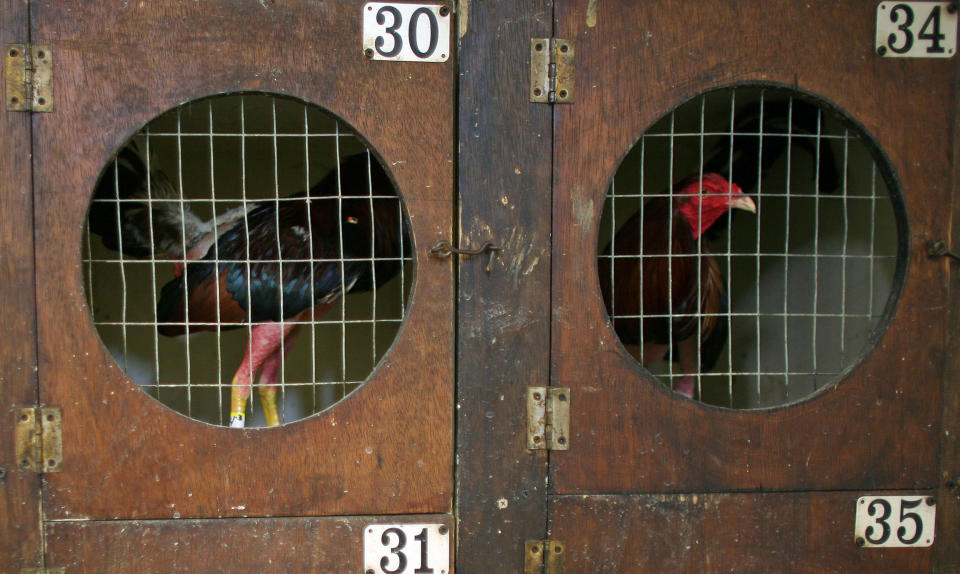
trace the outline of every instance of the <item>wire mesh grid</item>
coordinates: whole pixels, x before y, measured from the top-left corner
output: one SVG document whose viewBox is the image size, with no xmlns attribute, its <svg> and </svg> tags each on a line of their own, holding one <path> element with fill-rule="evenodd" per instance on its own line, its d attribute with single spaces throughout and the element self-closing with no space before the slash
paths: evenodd
<svg viewBox="0 0 960 574">
<path fill-rule="evenodd" d="M 708 403 L 733 408 L 769 407 L 797 401 L 838 380 L 873 347 L 894 305 L 903 268 L 903 208 L 888 182 L 886 166 L 875 161 L 869 141 L 850 121 L 810 97 L 779 87 L 736 87 L 707 92 L 682 105 L 652 126 L 625 156 L 608 189 L 598 243 L 598 265 L 602 294 L 615 331 L 627 350 L 654 375 L 674 390 Z M 721 175 L 719 189 L 711 192 L 708 174 Z M 751 200 L 733 202 L 739 190 Z"/>
<path fill-rule="evenodd" d="M 292 422 L 331 406 L 362 385 L 390 346 L 405 318 L 405 306 L 414 275 L 404 207 L 384 172 L 360 139 L 328 113 L 297 100 L 263 94 L 238 94 L 198 100 L 164 113 L 135 134 L 105 168 L 92 198 L 84 244 L 85 287 L 96 330 L 113 357 L 133 381 L 162 403 L 190 417 L 221 426 L 229 422 L 231 390 L 235 377 L 275 388 L 280 422 Z M 268 424 L 253 392 L 245 409 L 250 427 Z M 268 354 L 258 365 L 258 354 Z"/>
</svg>

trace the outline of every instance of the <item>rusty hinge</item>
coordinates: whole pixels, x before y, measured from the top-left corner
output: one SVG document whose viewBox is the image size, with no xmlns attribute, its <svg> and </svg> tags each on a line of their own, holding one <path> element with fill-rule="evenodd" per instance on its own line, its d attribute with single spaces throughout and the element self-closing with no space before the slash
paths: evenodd
<svg viewBox="0 0 960 574">
<path fill-rule="evenodd" d="M 572 40 L 549 38 L 532 38 L 531 43 L 531 63 L 530 102 L 539 103 L 574 103 L 574 44 Z"/>
<path fill-rule="evenodd" d="M 525 540 L 524 574 L 564 574 L 564 546 L 562 542 L 554 540 Z"/>
<path fill-rule="evenodd" d="M 53 111 L 52 77 L 52 52 L 50 46 L 34 46 L 27 44 L 7 44 L 6 49 L 5 67 L 6 107 L 7 111 L 20 111 L 49 112 Z"/>
<path fill-rule="evenodd" d="M 66 574 L 66 567 L 52 567 L 50 568 L 26 568 L 20 570 L 20 574 Z"/>
<path fill-rule="evenodd" d="M 61 425 L 62 415 L 60 407 L 24 407 L 14 409 L 15 421 L 15 441 L 17 468 L 22 472 L 48 473 L 61 471 L 62 461 Z"/>
<path fill-rule="evenodd" d="M 531 450 L 545 449 L 554 450 L 569 450 L 570 389 L 557 387 L 528 387 L 526 397 L 527 425 L 527 448 Z"/>
</svg>

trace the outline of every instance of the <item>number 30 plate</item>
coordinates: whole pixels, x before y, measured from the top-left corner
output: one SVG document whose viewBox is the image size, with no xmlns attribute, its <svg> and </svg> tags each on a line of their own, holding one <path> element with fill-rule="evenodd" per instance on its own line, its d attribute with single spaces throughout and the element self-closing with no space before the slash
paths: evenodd
<svg viewBox="0 0 960 574">
<path fill-rule="evenodd" d="M 934 539 L 935 517 L 936 508 L 933 497 L 923 496 L 865 496 L 858 499 L 856 512 L 855 541 L 861 547 L 927 547 L 932 545 Z"/>
<path fill-rule="evenodd" d="M 422 62 L 445 62 L 450 56 L 450 9 L 444 4 L 418 4 L 367 2 L 363 8 L 363 29 L 362 48 L 367 58 L 373 60 L 411 61 Z"/>
<path fill-rule="evenodd" d="M 449 530 L 444 524 L 372 524 L 364 527 L 364 572 L 368 574 L 448 574 L 449 570 L 450 535 Z"/>
</svg>

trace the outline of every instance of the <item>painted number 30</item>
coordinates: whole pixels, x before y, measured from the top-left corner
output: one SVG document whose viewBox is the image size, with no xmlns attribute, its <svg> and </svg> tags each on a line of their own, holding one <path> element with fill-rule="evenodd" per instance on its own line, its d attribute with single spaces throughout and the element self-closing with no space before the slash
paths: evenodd
<svg viewBox="0 0 960 574">
<path fill-rule="evenodd" d="M 405 29 L 402 13 L 395 6 L 381 6 L 376 14 L 376 22 L 381 26 L 386 26 L 385 32 L 388 36 L 378 36 L 375 41 L 375 49 L 382 56 L 386 58 L 392 58 L 399 55 L 404 46 L 405 37 L 411 51 L 417 57 L 423 59 L 430 58 L 437 49 L 439 34 L 439 27 L 436 15 L 433 11 L 425 7 L 419 8 L 412 13 Z M 421 45 L 422 40 L 418 39 L 418 30 L 423 18 L 429 29 L 426 45 Z"/>
</svg>

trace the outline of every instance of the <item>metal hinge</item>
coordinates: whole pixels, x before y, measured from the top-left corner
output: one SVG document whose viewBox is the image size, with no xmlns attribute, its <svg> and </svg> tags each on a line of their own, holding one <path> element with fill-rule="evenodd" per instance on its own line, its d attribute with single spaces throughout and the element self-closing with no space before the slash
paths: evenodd
<svg viewBox="0 0 960 574">
<path fill-rule="evenodd" d="M 564 574 L 564 546 L 562 542 L 554 540 L 525 540 L 524 574 Z"/>
<path fill-rule="evenodd" d="M 6 49 L 5 67 L 6 107 L 7 111 L 20 111 L 49 112 L 53 111 L 52 77 L 52 49 L 48 46 L 33 46 L 29 44 L 7 44 Z"/>
<path fill-rule="evenodd" d="M 549 38 L 532 38 L 531 43 L 531 65 L 530 102 L 539 103 L 574 103 L 574 44 L 572 40 Z"/>
<path fill-rule="evenodd" d="M 570 388 L 548 387 L 528 387 L 526 397 L 527 425 L 527 448 L 531 450 L 545 449 L 554 450 L 569 450 Z"/>
<path fill-rule="evenodd" d="M 66 574 L 66 567 L 52 567 L 50 568 L 28 568 L 20 570 L 20 574 Z"/>
<path fill-rule="evenodd" d="M 61 471 L 62 459 L 61 421 L 62 416 L 60 407 L 27 407 L 15 409 L 15 441 L 17 468 L 23 472 L 48 473 Z"/>
</svg>

